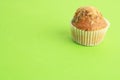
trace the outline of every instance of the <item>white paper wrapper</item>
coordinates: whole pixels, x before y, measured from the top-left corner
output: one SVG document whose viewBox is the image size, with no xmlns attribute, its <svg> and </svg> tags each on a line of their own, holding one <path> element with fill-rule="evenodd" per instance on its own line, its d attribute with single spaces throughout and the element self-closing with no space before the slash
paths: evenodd
<svg viewBox="0 0 120 80">
<path fill-rule="evenodd" d="M 104 38 L 106 32 L 109 26 L 109 22 L 106 20 L 108 22 L 108 26 L 105 28 L 100 30 L 92 31 L 87 31 L 78 29 L 72 25 L 71 27 L 72 37 L 74 41 L 82 45 L 89 46 L 93 46 L 97 45 L 102 42 L 102 41 Z"/>
</svg>

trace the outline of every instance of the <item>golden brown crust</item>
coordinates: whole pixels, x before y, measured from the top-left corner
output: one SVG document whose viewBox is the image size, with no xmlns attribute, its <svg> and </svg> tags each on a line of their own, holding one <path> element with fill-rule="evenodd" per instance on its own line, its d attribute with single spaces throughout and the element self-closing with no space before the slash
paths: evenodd
<svg viewBox="0 0 120 80">
<path fill-rule="evenodd" d="M 95 8 L 93 7 L 82 7 L 78 9 L 75 14 L 72 21 L 72 25 L 78 28 L 79 29 L 85 30 L 88 31 L 95 30 L 99 30 L 104 28 L 107 27 L 107 23 L 100 12 Z"/>
</svg>

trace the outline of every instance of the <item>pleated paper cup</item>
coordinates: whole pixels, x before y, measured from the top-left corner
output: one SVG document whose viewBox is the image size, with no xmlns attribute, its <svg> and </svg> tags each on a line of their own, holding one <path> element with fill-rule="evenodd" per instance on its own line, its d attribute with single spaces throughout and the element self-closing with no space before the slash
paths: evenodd
<svg viewBox="0 0 120 80">
<path fill-rule="evenodd" d="M 95 30 L 95 31 L 85 31 L 85 30 L 81 30 L 76 28 L 75 26 L 72 25 L 71 27 L 71 32 L 72 32 L 72 38 L 75 42 L 77 42 L 78 44 L 85 45 L 85 46 L 94 46 L 97 45 L 102 42 L 103 40 L 107 30 L 108 30 L 108 27 L 109 27 L 109 23 L 108 23 L 108 26 L 105 28 L 100 30 Z M 108 21 L 107 21 L 108 22 Z"/>
</svg>

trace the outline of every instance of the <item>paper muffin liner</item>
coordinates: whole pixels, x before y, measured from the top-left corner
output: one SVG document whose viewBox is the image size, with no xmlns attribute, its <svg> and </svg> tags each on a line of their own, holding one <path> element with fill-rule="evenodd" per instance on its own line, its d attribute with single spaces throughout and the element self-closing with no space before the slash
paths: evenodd
<svg viewBox="0 0 120 80">
<path fill-rule="evenodd" d="M 71 32 L 72 32 L 72 38 L 76 42 L 82 45 L 85 45 L 85 46 L 95 46 L 95 45 L 98 45 L 99 43 L 101 43 L 104 38 L 104 36 L 105 36 L 106 32 L 108 30 L 108 27 L 109 27 L 109 23 L 108 23 L 108 26 L 105 28 L 100 30 L 95 30 L 95 31 L 85 31 L 85 30 L 80 30 L 80 29 L 78 29 L 72 25 L 71 27 Z M 107 21 L 108 22 L 108 21 Z"/>
</svg>

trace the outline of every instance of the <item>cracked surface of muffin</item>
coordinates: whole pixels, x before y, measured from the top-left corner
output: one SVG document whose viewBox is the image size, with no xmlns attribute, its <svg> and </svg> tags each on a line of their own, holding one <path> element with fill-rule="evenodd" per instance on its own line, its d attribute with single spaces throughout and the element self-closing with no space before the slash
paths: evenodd
<svg viewBox="0 0 120 80">
<path fill-rule="evenodd" d="M 86 6 L 88 7 L 82 7 L 77 9 L 77 11 L 76 11 L 74 16 L 72 20 L 72 25 L 73 25 L 79 29 L 85 30 L 88 31 L 98 30 L 104 28 L 108 25 L 106 21 L 102 15 L 98 10 L 99 9 L 95 9 L 97 8 L 90 6 Z"/>
</svg>

